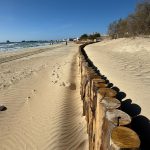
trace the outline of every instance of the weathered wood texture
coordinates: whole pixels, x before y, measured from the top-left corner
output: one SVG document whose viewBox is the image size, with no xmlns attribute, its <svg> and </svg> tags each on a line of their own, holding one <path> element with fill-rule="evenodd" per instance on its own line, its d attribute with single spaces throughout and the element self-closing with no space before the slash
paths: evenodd
<svg viewBox="0 0 150 150">
<path fill-rule="evenodd" d="M 103 75 L 101 75 L 99 71 L 90 60 L 84 50 L 84 47 L 88 44 L 84 44 L 80 46 L 79 47 L 79 70 L 81 77 L 81 85 L 80 90 L 81 98 L 83 101 L 83 115 L 85 116 L 87 123 L 87 131 L 89 138 L 89 150 L 121 150 L 125 149 L 132 150 L 138 150 L 140 146 L 140 141 L 138 136 L 134 131 L 129 128 L 123 126 L 131 124 L 130 123 L 132 118 L 127 114 L 119 109 L 121 105 L 121 102 L 117 99 L 116 98 L 117 92 L 111 88 L 109 88 L 108 84 Z"/>
</svg>

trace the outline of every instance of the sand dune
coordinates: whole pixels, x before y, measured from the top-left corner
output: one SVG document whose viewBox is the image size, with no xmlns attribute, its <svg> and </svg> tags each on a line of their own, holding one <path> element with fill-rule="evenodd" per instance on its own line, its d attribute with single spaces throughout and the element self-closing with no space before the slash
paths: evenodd
<svg viewBox="0 0 150 150">
<path fill-rule="evenodd" d="M 94 63 L 100 70 L 110 81 L 112 83 L 116 86 L 120 88 L 120 90 L 126 93 L 126 98 L 130 99 L 141 107 L 141 114 L 149 118 L 150 118 L 150 108 L 149 110 L 150 102 L 149 100 L 150 98 L 149 92 L 150 90 L 150 39 L 140 38 L 132 39 L 128 38 L 130 39 L 122 39 L 107 41 L 105 41 L 98 43 L 90 45 L 85 48 L 89 56 Z"/>
<path fill-rule="evenodd" d="M 85 48 L 88 55 L 93 62 L 98 68 L 103 75 L 109 80 L 110 84 L 113 88 L 119 92 L 117 98 L 122 102 L 121 109 L 127 113 L 132 117 L 132 121 L 130 127 L 139 135 L 141 142 L 141 150 L 146 150 L 150 149 L 150 120 L 149 122 L 150 116 L 150 93 L 149 95 L 150 87 L 150 38 L 137 38 L 133 39 L 130 38 L 126 39 L 121 39 L 105 41 L 98 43 L 90 45 Z"/>
<path fill-rule="evenodd" d="M 85 120 L 82 116 L 82 101 L 80 100 L 79 89 L 78 66 L 76 60 L 77 49 L 78 51 L 77 45 L 70 44 L 66 47 L 64 44 L 61 48 L 55 48 L 54 50 L 48 51 L 34 55 L 19 59 L 6 63 L 1 64 L 0 67 L 1 88 L 0 93 L 0 104 L 4 104 L 8 110 L 0 112 L 0 149 L 3 150 L 82 150 L 87 149 L 87 142 L 86 125 Z"/>
</svg>

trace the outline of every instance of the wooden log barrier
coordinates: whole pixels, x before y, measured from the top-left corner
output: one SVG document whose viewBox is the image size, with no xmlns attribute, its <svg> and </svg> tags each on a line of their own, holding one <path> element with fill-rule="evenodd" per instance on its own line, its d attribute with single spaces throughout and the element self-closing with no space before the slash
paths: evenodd
<svg viewBox="0 0 150 150">
<path fill-rule="evenodd" d="M 138 136 L 134 131 L 129 128 L 125 126 L 131 123 L 132 118 L 127 114 L 119 109 L 121 105 L 121 102 L 117 99 L 116 98 L 117 93 L 114 89 L 108 88 L 107 82 L 103 79 L 103 75 L 100 74 L 96 67 L 92 64 L 85 51 L 84 52 L 84 47 L 88 44 L 92 44 L 90 43 L 86 43 L 84 44 L 79 46 L 79 70 L 81 77 L 81 81 L 80 90 L 81 98 L 83 101 L 83 116 L 84 114 L 87 122 L 87 131 L 89 139 L 89 150 L 122 150 L 126 149 L 131 150 L 138 150 L 140 146 L 140 140 Z"/>
</svg>

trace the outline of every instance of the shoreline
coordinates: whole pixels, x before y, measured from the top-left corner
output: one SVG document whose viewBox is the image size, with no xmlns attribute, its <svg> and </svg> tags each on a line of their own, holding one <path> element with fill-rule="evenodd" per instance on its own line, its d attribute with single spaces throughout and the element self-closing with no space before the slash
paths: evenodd
<svg viewBox="0 0 150 150">
<path fill-rule="evenodd" d="M 57 45 L 52 45 L 40 46 L 36 47 L 24 48 L 19 49 L 10 51 L 0 51 L 0 60 L 3 59 L 8 59 L 6 58 L 18 55 L 21 55 L 22 53 L 22 55 L 26 53 L 33 53 L 31 55 L 35 53 L 35 54 L 38 53 L 37 51 L 39 51 L 40 54 L 40 50 L 42 53 L 42 49 L 44 53 L 45 49 L 51 49 L 59 47 L 60 47 L 64 44 L 55 44 Z"/>
</svg>

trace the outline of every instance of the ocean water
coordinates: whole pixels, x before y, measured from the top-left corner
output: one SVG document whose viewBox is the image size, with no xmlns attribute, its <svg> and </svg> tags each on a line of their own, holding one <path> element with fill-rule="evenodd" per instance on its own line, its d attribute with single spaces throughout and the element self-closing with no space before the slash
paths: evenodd
<svg viewBox="0 0 150 150">
<path fill-rule="evenodd" d="M 0 52 L 15 51 L 20 49 L 29 48 L 36 47 L 45 46 L 51 44 L 48 42 L 15 42 L 11 43 L 0 43 Z"/>
</svg>

